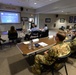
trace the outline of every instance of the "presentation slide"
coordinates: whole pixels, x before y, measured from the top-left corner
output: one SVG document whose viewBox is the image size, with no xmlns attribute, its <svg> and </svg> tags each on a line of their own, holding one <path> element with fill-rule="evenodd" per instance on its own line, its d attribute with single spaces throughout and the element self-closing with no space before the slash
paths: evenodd
<svg viewBox="0 0 76 75">
<path fill-rule="evenodd" d="M 0 16 L 1 22 L 0 23 L 20 23 L 20 13 L 14 12 L 0 12 Z"/>
</svg>

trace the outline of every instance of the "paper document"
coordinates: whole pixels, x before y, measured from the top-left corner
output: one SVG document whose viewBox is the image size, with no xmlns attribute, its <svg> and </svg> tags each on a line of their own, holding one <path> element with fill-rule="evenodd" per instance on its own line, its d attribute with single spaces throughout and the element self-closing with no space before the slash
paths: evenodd
<svg viewBox="0 0 76 75">
<path fill-rule="evenodd" d="M 38 38 L 36 39 L 31 40 L 34 42 L 38 42 L 40 40 Z"/>
<path fill-rule="evenodd" d="M 22 43 L 26 44 L 29 44 L 31 42 L 29 41 L 27 41 Z"/>
<path fill-rule="evenodd" d="M 53 35 L 51 35 L 47 37 L 52 38 L 53 38 Z"/>
<path fill-rule="evenodd" d="M 42 46 L 44 46 L 42 47 L 49 45 L 43 42 L 39 42 L 41 43 L 37 43 Z"/>
</svg>

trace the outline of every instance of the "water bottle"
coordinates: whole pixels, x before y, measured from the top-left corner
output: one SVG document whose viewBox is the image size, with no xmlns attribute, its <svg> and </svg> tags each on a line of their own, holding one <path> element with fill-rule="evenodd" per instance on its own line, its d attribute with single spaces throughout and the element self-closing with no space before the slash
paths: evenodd
<svg viewBox="0 0 76 75">
<path fill-rule="evenodd" d="M 29 47 L 27 48 L 32 49 L 32 40 L 30 40 Z"/>
<path fill-rule="evenodd" d="M 29 49 L 35 49 L 35 45 L 32 40 L 30 40 L 29 47 Z"/>
<path fill-rule="evenodd" d="M 35 49 L 35 44 L 33 42 L 33 49 Z"/>
</svg>

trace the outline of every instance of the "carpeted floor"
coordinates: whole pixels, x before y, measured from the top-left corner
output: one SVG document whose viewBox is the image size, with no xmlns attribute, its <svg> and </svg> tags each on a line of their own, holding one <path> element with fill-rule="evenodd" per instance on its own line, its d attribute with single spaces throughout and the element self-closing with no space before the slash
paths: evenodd
<svg viewBox="0 0 76 75">
<path fill-rule="evenodd" d="M 30 65 L 32 65 L 34 61 L 33 59 L 35 58 L 33 58 L 30 60 L 28 56 L 23 56 L 17 48 L 16 45 L 12 45 L 11 48 L 8 44 L 8 46 L 3 47 L 2 51 L 0 48 L 0 75 L 34 75 L 34 74 L 30 72 Z M 67 67 L 69 75 L 76 75 L 76 59 L 73 58 L 71 59 L 73 63 L 68 64 L 70 63 L 67 63 Z M 55 75 L 66 75 L 63 67 L 60 71 L 55 73 Z M 41 75 L 51 75 L 51 72 L 46 72 Z M 50 33 L 51 36 L 53 34 L 54 36 L 56 32 L 52 31 L 48 32 Z"/>
</svg>

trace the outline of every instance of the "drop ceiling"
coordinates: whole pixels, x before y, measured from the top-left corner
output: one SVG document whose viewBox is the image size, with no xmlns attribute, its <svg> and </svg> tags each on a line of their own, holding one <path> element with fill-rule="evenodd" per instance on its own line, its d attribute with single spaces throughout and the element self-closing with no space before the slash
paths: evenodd
<svg viewBox="0 0 76 75">
<path fill-rule="evenodd" d="M 7 4 L 15 5 L 16 6 L 25 7 L 29 8 L 36 9 L 36 13 L 46 13 L 51 14 L 49 13 L 54 14 L 76 14 L 76 0 L 0 0 L 0 3 Z"/>
</svg>

